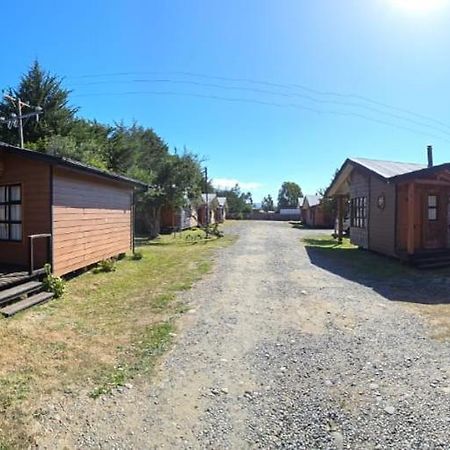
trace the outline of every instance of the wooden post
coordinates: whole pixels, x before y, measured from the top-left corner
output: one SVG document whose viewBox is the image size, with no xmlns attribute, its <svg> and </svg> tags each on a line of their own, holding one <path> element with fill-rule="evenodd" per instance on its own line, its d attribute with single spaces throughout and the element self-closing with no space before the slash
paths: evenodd
<svg viewBox="0 0 450 450">
<path fill-rule="evenodd" d="M 338 219 L 338 243 L 341 244 L 343 240 L 343 236 L 344 206 L 344 197 L 340 195 L 337 199 Z"/>
<path fill-rule="evenodd" d="M 414 254 L 415 248 L 415 186 L 412 181 L 408 186 L 408 190 L 407 199 L 408 203 L 407 208 L 407 253 L 411 255 Z"/>
</svg>

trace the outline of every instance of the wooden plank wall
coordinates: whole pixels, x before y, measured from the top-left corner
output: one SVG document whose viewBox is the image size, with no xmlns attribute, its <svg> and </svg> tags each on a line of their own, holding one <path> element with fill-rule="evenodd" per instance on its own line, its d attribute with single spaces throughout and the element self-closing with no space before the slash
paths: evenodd
<svg viewBox="0 0 450 450">
<path fill-rule="evenodd" d="M 28 266 L 28 235 L 50 233 L 51 229 L 50 202 L 50 167 L 44 163 L 23 158 L 2 152 L 0 158 L 2 165 L 2 172 L 0 176 L 0 185 L 20 184 L 22 188 L 22 241 L 15 242 L 0 241 L 0 263 L 13 265 Z M 38 240 L 35 247 L 35 260 L 36 266 L 40 266 L 47 261 L 47 241 Z"/>
<path fill-rule="evenodd" d="M 54 168 L 54 198 L 53 215 L 54 225 L 53 229 L 54 241 L 54 272 L 59 275 L 65 274 L 93 264 L 101 260 L 127 252 L 131 248 L 132 232 L 132 219 L 131 215 L 132 197 L 132 188 L 127 185 L 112 181 L 104 180 L 99 177 L 80 174 L 66 169 Z"/>
</svg>

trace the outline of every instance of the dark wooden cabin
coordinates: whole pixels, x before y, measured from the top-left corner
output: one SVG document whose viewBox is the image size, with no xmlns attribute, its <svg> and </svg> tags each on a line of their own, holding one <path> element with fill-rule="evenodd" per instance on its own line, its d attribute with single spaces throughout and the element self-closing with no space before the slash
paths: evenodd
<svg viewBox="0 0 450 450">
<path fill-rule="evenodd" d="M 339 211 L 344 211 L 344 202 L 350 201 L 350 238 L 352 243 L 366 249 L 412 262 L 421 267 L 434 267 L 450 264 L 450 163 L 433 166 L 432 161 L 431 148 L 429 148 L 429 164 L 404 163 L 357 158 L 347 159 L 333 181 L 326 195 L 338 198 Z M 338 222 L 342 223 L 343 218 L 341 213 Z"/>
<path fill-rule="evenodd" d="M 0 266 L 5 274 L 5 268 L 10 267 L 18 271 L 22 270 L 32 273 L 42 268 L 45 263 L 50 262 L 54 274 L 64 275 L 95 263 L 101 260 L 127 252 L 132 247 L 133 235 L 133 203 L 135 189 L 146 189 L 145 185 L 134 180 L 90 167 L 74 161 L 15 147 L 0 142 Z"/>
<path fill-rule="evenodd" d="M 322 197 L 317 195 L 305 195 L 302 200 L 301 211 L 301 218 L 303 223 L 309 227 L 316 228 L 333 228 L 333 219 L 328 211 L 326 211 L 322 204 Z"/>
</svg>

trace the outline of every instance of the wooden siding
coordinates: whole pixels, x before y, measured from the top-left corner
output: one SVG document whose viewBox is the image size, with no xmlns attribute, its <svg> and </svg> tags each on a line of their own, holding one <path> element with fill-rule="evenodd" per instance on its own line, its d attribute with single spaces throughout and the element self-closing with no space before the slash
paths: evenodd
<svg viewBox="0 0 450 450">
<path fill-rule="evenodd" d="M 93 264 L 101 260 L 127 252 L 131 248 L 132 234 L 132 188 L 121 183 L 106 181 L 93 176 L 87 176 L 62 168 L 55 168 L 53 178 L 53 234 L 54 272 L 59 275 L 65 274 Z"/>
<path fill-rule="evenodd" d="M 370 203 L 369 196 L 370 187 L 369 186 L 369 176 L 356 168 L 351 174 L 350 191 L 350 199 L 360 197 L 366 197 L 368 204 Z M 367 219 L 367 224 L 365 228 L 350 227 L 350 238 L 352 243 L 363 248 L 369 248 L 369 234 L 367 225 L 369 224 L 370 216 L 370 208 L 367 208 L 367 213 L 369 216 Z"/>
<path fill-rule="evenodd" d="M 28 266 L 29 252 L 28 236 L 32 234 L 42 234 L 51 232 L 50 195 L 50 167 L 46 164 L 38 161 L 34 161 L 0 152 L 0 162 L 3 170 L 0 176 L 0 185 L 20 184 L 22 188 L 22 241 L 15 242 L 0 241 L 0 263 Z M 42 266 L 48 259 L 47 242 L 43 240 L 37 240 L 35 246 L 35 266 Z"/>
<path fill-rule="evenodd" d="M 396 196 L 395 185 L 389 184 L 371 175 L 370 180 L 369 221 L 368 219 L 369 229 L 369 249 L 392 256 L 395 256 L 395 226 Z M 379 208 L 377 203 L 380 196 L 384 196 L 384 208 Z"/>
</svg>

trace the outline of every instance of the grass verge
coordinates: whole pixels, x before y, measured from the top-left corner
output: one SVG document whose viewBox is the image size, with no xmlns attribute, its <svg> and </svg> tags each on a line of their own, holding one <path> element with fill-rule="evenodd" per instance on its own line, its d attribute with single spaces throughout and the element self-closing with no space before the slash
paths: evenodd
<svg viewBox="0 0 450 450">
<path fill-rule="evenodd" d="M 88 272 L 69 281 L 64 296 L 60 299 L 21 313 L 11 319 L 0 319 L 0 340 L 4 343 L 0 359 L 0 449 L 29 447 L 33 442 L 29 426 L 31 417 L 39 414 L 38 402 L 60 392 L 73 396 L 88 392 L 94 398 L 108 393 L 131 380 L 138 374 L 150 374 L 159 356 L 169 347 L 176 325 L 176 317 L 187 310 L 187 306 L 176 299 L 176 293 L 189 287 L 211 269 L 213 250 L 230 244 L 235 239 L 231 236 L 208 240 L 192 237 L 192 231 L 175 235 L 164 236 L 138 248 L 143 254 L 143 259 L 135 261 L 129 257 L 117 263 L 117 270 L 109 273 Z"/>
</svg>

